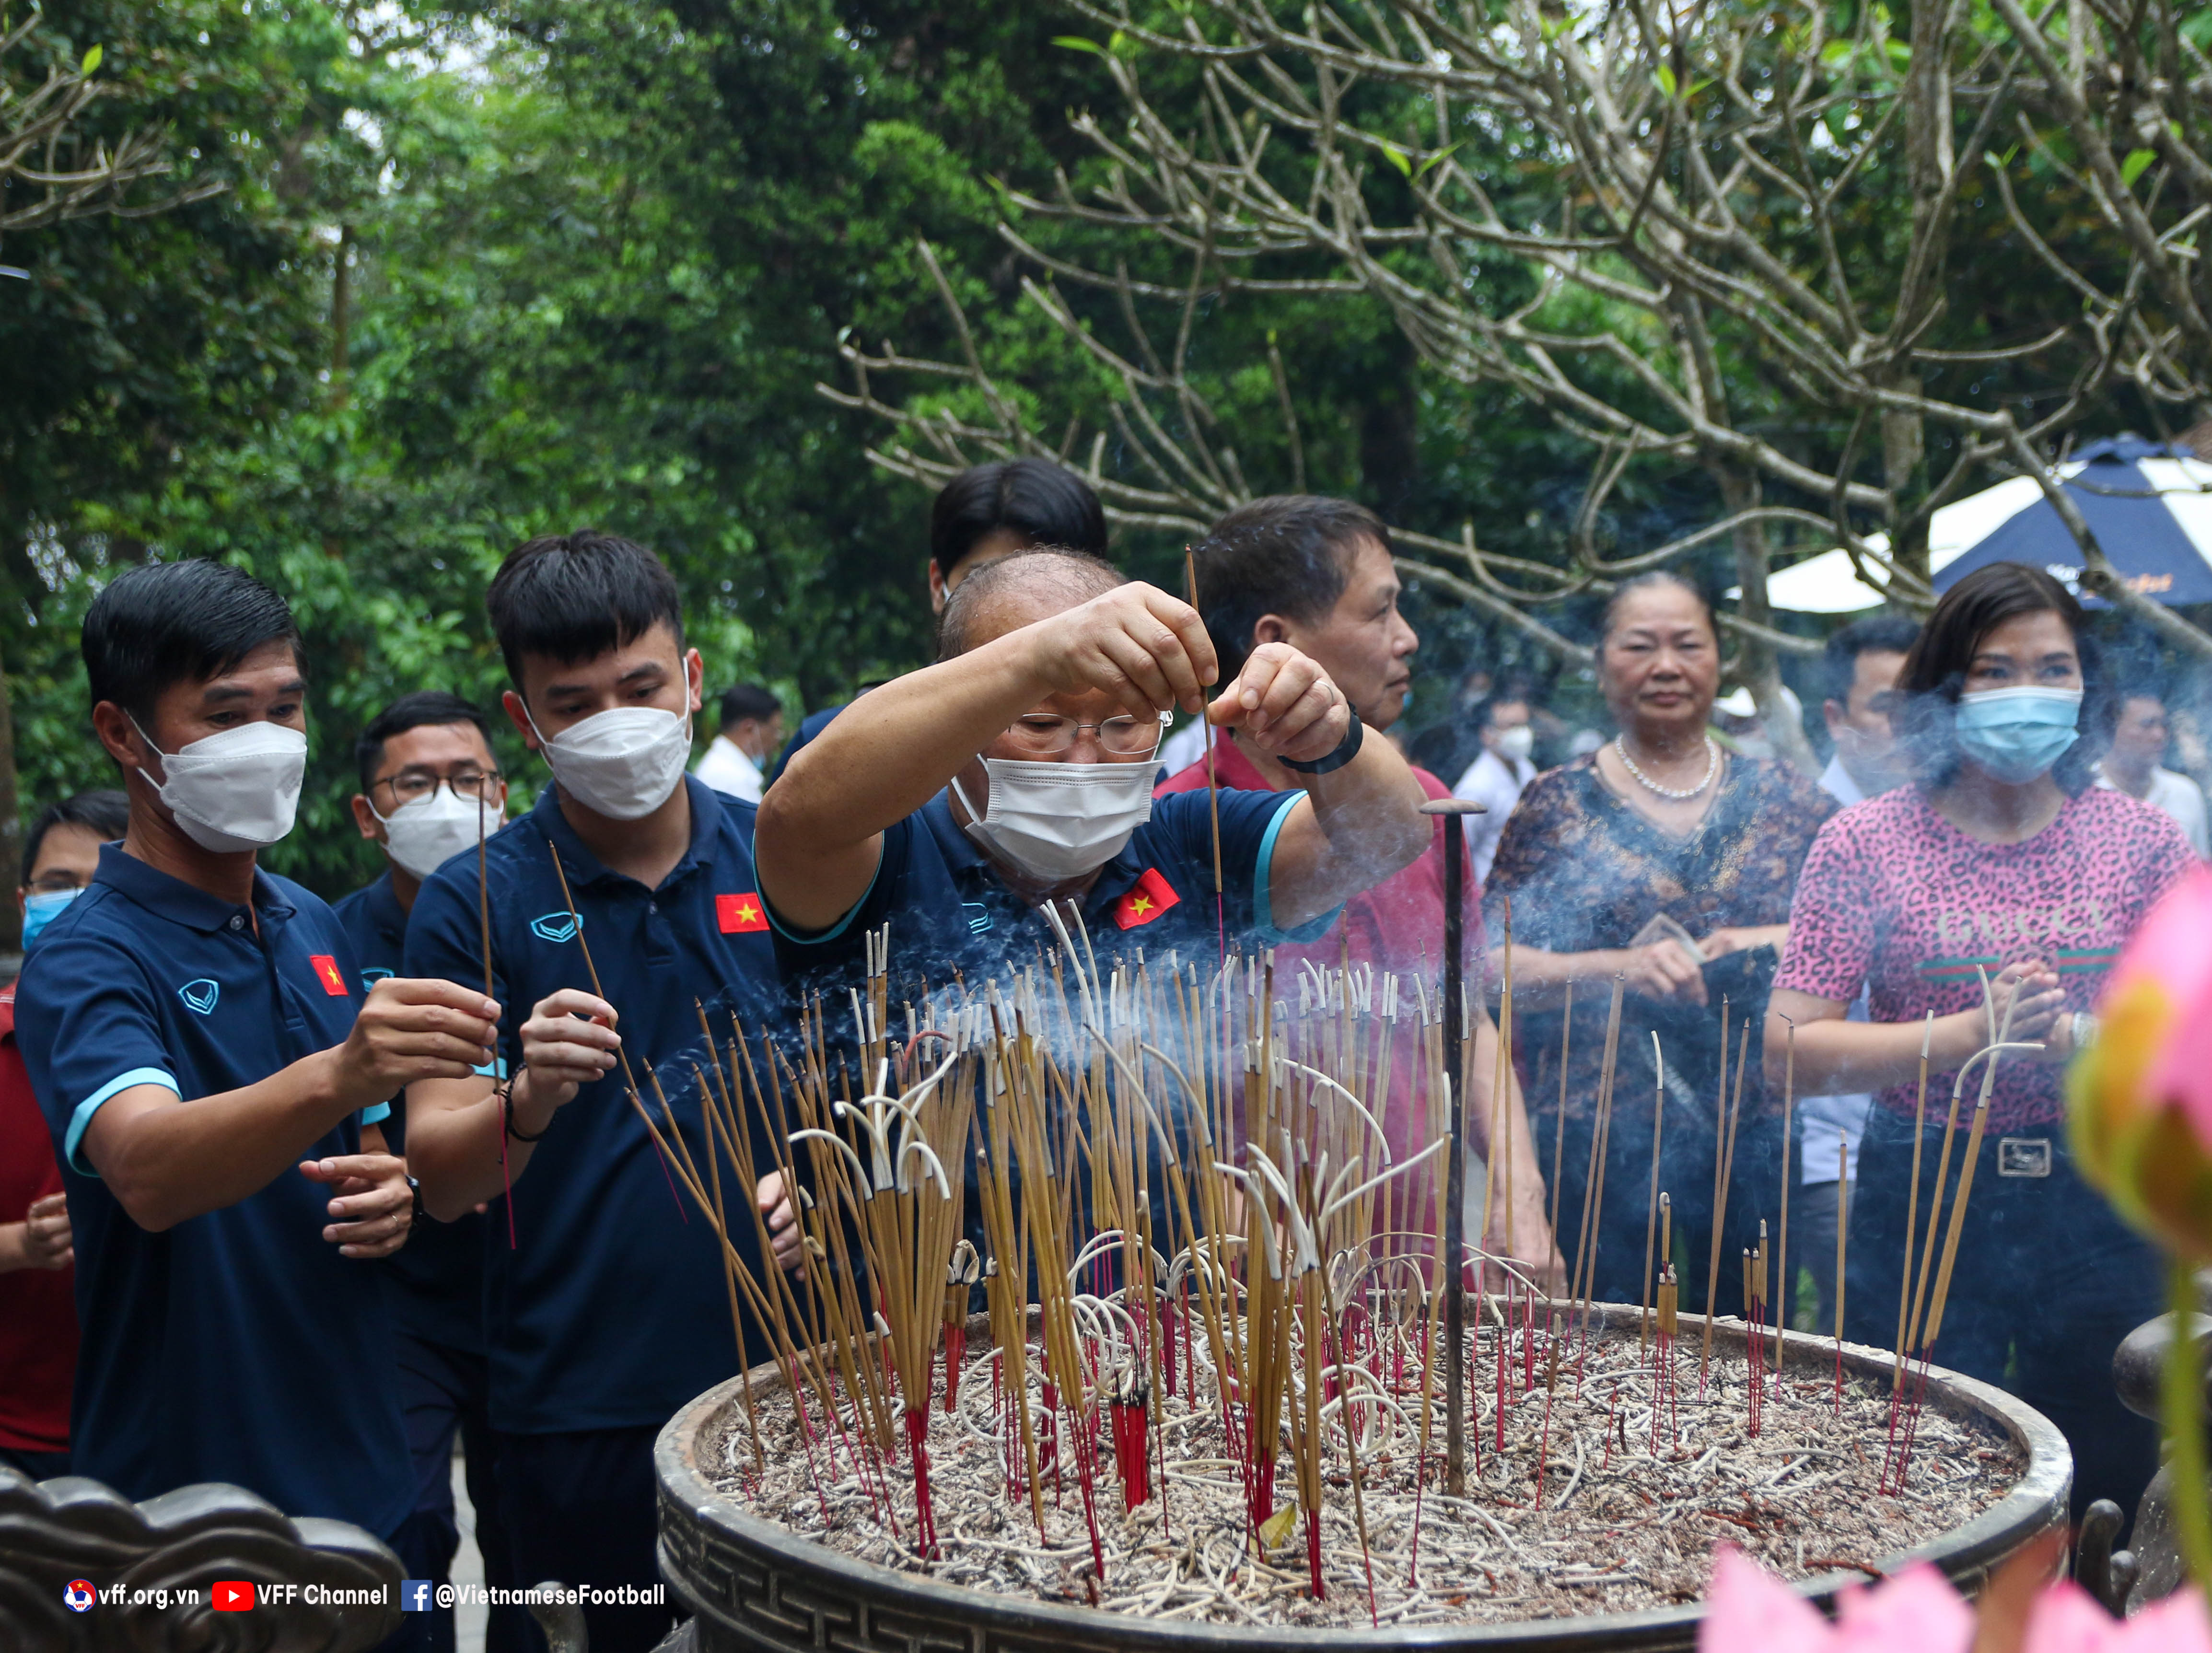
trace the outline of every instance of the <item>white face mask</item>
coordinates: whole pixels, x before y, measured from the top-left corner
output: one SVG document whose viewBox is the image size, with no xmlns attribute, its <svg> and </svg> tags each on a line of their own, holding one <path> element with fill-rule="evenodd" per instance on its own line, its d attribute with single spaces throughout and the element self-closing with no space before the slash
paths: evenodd
<svg viewBox="0 0 2212 1653">
<path fill-rule="evenodd" d="M 586 808 L 614 820 L 635 820 L 648 815 L 665 802 L 682 781 L 691 750 L 689 717 L 650 707 L 620 707 L 593 714 L 550 739 L 529 720 L 557 783 Z"/>
<path fill-rule="evenodd" d="M 1510 763 L 1525 762 L 1533 751 L 1534 739 L 1533 729 L 1529 726 L 1522 725 L 1497 732 L 1492 739 L 1493 749 L 1498 756 Z"/>
<path fill-rule="evenodd" d="M 418 879 L 425 878 L 453 856 L 475 848 L 481 836 L 489 837 L 504 823 L 504 808 L 483 800 L 463 799 L 441 781 L 431 795 L 403 805 L 388 816 L 375 816 L 386 831 L 386 849 L 392 861 Z"/>
<path fill-rule="evenodd" d="M 1136 826 L 1151 819 L 1157 764 L 1152 762 L 1063 763 L 985 758 L 990 785 L 988 812 L 980 818 L 956 778 L 951 787 L 971 818 L 965 830 L 972 838 L 1027 875 L 1042 882 L 1055 884 L 1085 875 L 1109 860 L 1126 846 Z"/>
<path fill-rule="evenodd" d="M 189 838 L 211 853 L 255 851 L 281 841 L 292 830 L 307 755 L 307 738 L 303 732 L 267 720 L 241 725 L 188 744 L 173 754 L 163 754 L 132 719 L 132 726 L 161 758 L 167 780 L 157 784 L 149 772 L 139 770 Z"/>
</svg>

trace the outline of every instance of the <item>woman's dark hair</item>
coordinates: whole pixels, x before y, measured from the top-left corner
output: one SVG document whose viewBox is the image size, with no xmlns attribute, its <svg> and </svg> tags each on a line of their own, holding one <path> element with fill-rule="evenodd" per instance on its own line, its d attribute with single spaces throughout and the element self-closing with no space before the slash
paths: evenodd
<svg viewBox="0 0 2212 1653">
<path fill-rule="evenodd" d="M 111 701 L 142 723 L 150 721 L 159 695 L 177 682 L 203 683 L 232 671 L 253 650 L 270 641 L 298 642 L 297 625 L 285 601 L 270 588 L 240 568 L 215 561 L 191 559 L 138 566 L 118 575 L 95 597 L 83 621 L 80 644 L 93 705 Z"/>
<path fill-rule="evenodd" d="M 1710 602 L 1693 583 L 1680 575 L 1661 568 L 1639 574 L 1620 584 L 1608 599 L 1601 612 L 1599 639 L 1601 651 L 1617 625 L 1620 611 L 1632 596 L 1644 591 L 1671 587 L 1685 592 L 1696 601 L 1711 631 L 1717 641 L 1717 624 Z"/>
<path fill-rule="evenodd" d="M 975 465 L 960 473 L 945 484 L 933 503 L 930 529 L 931 552 L 941 574 L 949 574 L 986 537 L 1003 530 L 1019 533 L 1034 547 L 1059 547 L 1105 558 L 1108 531 L 1097 496 L 1073 471 L 1048 460 L 1028 458 Z"/>
<path fill-rule="evenodd" d="M 618 536 L 586 529 L 568 535 L 536 537 L 509 552 L 494 577 L 487 594 L 487 608 L 508 673 L 519 693 L 522 685 L 521 659 L 534 653 L 565 665 L 577 665 L 634 642 L 658 623 L 666 623 L 681 648 L 683 634 L 679 593 L 672 574 L 651 550 Z"/>
<path fill-rule="evenodd" d="M 1253 647 L 1253 629 L 1259 619 L 1270 612 L 1308 624 L 1326 618 L 1342 595 L 1362 541 L 1374 541 L 1389 555 L 1394 550 L 1387 527 L 1373 512 L 1352 501 L 1318 495 L 1282 495 L 1258 499 L 1224 515 L 1193 553 L 1200 611 L 1218 659 L 1223 683 L 1241 671 Z"/>
<path fill-rule="evenodd" d="M 2077 723 L 2081 736 L 2059 757 L 2051 774 L 2067 794 L 2077 795 L 2093 783 L 2094 765 L 2108 743 L 2118 710 L 2096 641 L 2086 629 L 2086 617 L 2077 599 L 2047 571 L 2023 563 L 2000 561 L 1967 574 L 1943 596 L 1905 659 L 1897 687 L 1900 703 L 1892 715 L 1893 726 L 1923 788 L 1937 787 L 1950 780 L 1961 758 L 1954 728 L 1955 708 L 1975 653 L 1994 628 L 2023 615 L 2056 612 L 2073 634 L 2085 695 Z"/>
<path fill-rule="evenodd" d="M 81 827 L 94 831 L 104 843 L 125 837 L 129 825 L 129 798 L 125 792 L 110 788 L 81 793 L 47 805 L 37 815 L 25 836 L 20 883 L 27 887 L 46 836 L 57 826 Z"/>
</svg>

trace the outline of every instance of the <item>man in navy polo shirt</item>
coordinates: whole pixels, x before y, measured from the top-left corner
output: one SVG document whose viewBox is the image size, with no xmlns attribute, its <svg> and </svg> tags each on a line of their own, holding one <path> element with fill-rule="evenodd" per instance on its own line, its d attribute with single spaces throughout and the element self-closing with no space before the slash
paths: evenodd
<svg viewBox="0 0 2212 1653">
<path fill-rule="evenodd" d="M 185 561 L 120 574 L 91 605 L 82 633 L 96 732 L 127 779 L 131 822 L 122 843 L 104 845 L 92 884 L 47 927 L 17 991 L 17 1034 L 64 1171 L 76 1235 L 82 1342 L 72 1417 L 74 1466 L 137 1500 L 210 1480 L 242 1484 L 292 1515 L 343 1518 L 387 1540 L 411 1568 L 420 1560 L 386 1305 L 376 1273 L 357 1261 L 387 1255 L 405 1239 L 413 1205 L 404 1164 L 385 1152 L 374 1119 L 410 1079 L 463 1077 L 491 1058 L 497 1011 L 478 988 L 393 978 L 363 994 L 349 944 L 331 909 L 297 884 L 257 870 L 256 853 L 289 832 L 307 753 L 297 630 L 283 600 L 239 569 Z"/>
<path fill-rule="evenodd" d="M 1388 741 L 1366 741 L 1344 695 L 1315 662 L 1283 642 L 1254 648 L 1237 679 L 1207 704 L 1217 659 L 1197 611 L 1084 554 L 1036 550 L 1006 557 L 970 574 L 945 603 L 938 664 L 871 692 L 868 717 L 840 719 L 799 754 L 760 806 L 760 876 L 787 980 L 836 1004 L 859 976 L 863 933 L 888 922 L 893 972 L 946 982 L 956 968 L 972 979 L 1055 945 L 1039 909 L 1048 901 L 1078 907 L 1101 959 L 1126 948 L 1211 958 L 1220 945 L 1313 938 L 1328 927 L 1341 902 L 1409 864 L 1431 841 L 1419 786 Z M 1210 801 L 1204 793 L 1152 798 L 1162 715 L 1176 705 L 1243 735 L 1299 770 L 1304 789 L 1282 794 L 1224 792 L 1218 799 L 1224 902 L 1216 913 Z M 763 1187 L 781 1257 L 794 1256 L 798 1231 L 772 1176 Z"/>
<path fill-rule="evenodd" d="M 515 1077 L 507 1099 L 485 1078 L 411 1088 L 409 1148 L 431 1216 L 447 1218 L 513 1189 L 488 1243 L 487 1344 L 501 1493 L 515 1567 L 525 1577 L 595 1585 L 656 1584 L 653 1437 L 678 1407 L 769 1351 L 735 1345 L 717 1239 L 698 1212 L 686 1212 L 628 1097 L 619 1049 L 640 1077 L 652 1062 L 702 1172 L 708 1150 L 692 1063 L 707 1063 L 699 1006 L 724 1042 L 737 1016 L 750 1038 L 767 1028 L 781 1001 L 750 853 L 754 809 L 684 775 L 702 681 L 699 653 L 684 647 L 675 581 L 651 551 L 612 536 L 588 532 L 529 541 L 506 558 L 488 593 L 491 617 L 514 686 L 504 704 L 527 746 L 544 754 L 554 778 L 532 811 L 491 839 L 486 852 L 492 977 L 519 1010 L 501 1043 Z M 410 917 L 408 969 L 482 986 L 485 971 L 476 857 L 466 855 L 428 878 Z M 652 1646 L 671 1622 L 667 1608 L 586 1607 L 593 1653 Z M 584 943 L 606 996 L 592 994 Z"/>
<path fill-rule="evenodd" d="M 471 1209 L 448 1224 L 423 1219 L 385 1266 L 397 1340 L 401 1405 L 415 1475 L 416 1510 L 431 1544 L 430 1564 L 420 1576 L 435 1584 L 445 1583 L 459 1536 L 450 1472 L 454 1436 L 459 1433 L 486 1583 L 514 1589 L 495 1490 L 495 1443 L 489 1419 L 483 1326 L 484 1216 Z M 361 835 L 380 846 L 387 863 L 384 874 L 333 908 L 351 942 L 364 988 L 402 972 L 408 916 L 425 878 L 453 855 L 473 856 L 480 837 L 496 832 L 505 820 L 506 785 L 490 750 L 489 722 L 477 707 L 451 693 L 428 690 L 403 696 L 373 719 L 356 744 L 362 790 L 350 801 Z M 489 1611 L 486 1643 L 490 1653 L 526 1647 L 521 1607 L 495 1605 Z M 455 1644 L 453 1609 L 434 1606 L 427 1616 L 432 1648 L 449 1651 Z M 392 1151 L 405 1153 L 404 1106 L 385 1127 Z"/>
</svg>

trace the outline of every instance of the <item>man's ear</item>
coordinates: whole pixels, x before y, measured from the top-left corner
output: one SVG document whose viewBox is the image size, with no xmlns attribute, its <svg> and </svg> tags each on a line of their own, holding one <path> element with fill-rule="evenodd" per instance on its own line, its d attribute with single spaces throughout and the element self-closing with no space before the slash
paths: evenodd
<svg viewBox="0 0 2212 1653">
<path fill-rule="evenodd" d="M 1268 643 L 1290 641 L 1291 629 L 1290 623 L 1277 615 L 1270 613 L 1262 616 L 1254 623 L 1253 642 L 1255 647 Z"/>
<path fill-rule="evenodd" d="M 949 591 L 947 582 L 937 560 L 933 556 L 927 565 L 927 581 L 933 614 L 941 615 L 945 605 Z"/>
<path fill-rule="evenodd" d="M 540 750 L 541 744 L 529 718 L 525 702 L 516 690 L 511 689 L 502 693 L 501 705 L 527 748 L 533 751 Z"/>
<path fill-rule="evenodd" d="M 101 701 L 93 708 L 92 719 L 96 735 L 112 758 L 126 772 L 143 767 L 140 744 L 131 720 L 122 708 L 112 702 Z"/>
<path fill-rule="evenodd" d="M 366 840 L 382 842 L 382 831 L 375 817 L 373 806 L 366 795 L 356 793 L 349 799 L 349 806 L 362 836 Z"/>
<path fill-rule="evenodd" d="M 700 652 L 695 647 L 685 651 L 684 665 L 687 681 L 687 712 L 696 714 L 703 708 L 703 661 Z"/>
<path fill-rule="evenodd" d="M 1839 730 L 1849 726 L 1848 713 L 1846 708 L 1833 699 L 1826 699 L 1822 704 L 1824 720 L 1832 738 L 1835 737 Z"/>
</svg>

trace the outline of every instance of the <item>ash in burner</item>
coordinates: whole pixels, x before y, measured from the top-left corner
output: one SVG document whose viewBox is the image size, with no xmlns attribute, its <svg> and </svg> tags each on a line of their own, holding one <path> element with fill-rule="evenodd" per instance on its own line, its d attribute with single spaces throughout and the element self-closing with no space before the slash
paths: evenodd
<svg viewBox="0 0 2212 1653">
<path fill-rule="evenodd" d="M 1417 1485 L 1422 1382 L 1417 1366 L 1386 1352 L 1350 1407 L 1358 1499 L 1342 1400 L 1323 1404 L 1322 1599 L 1312 1598 L 1304 1512 L 1286 1498 L 1255 1546 L 1234 1407 L 1225 1423 L 1203 1342 L 1183 1352 L 1200 1381 L 1162 1399 L 1147 1498 L 1127 1509 L 1103 1421 L 1094 1452 L 1077 1453 L 1067 1414 L 1047 1428 L 1034 1380 L 1028 1395 L 1035 1430 L 1058 1443 L 1044 1471 L 1042 1532 L 1026 1496 L 1014 1414 L 994 1389 L 995 1349 L 967 1364 L 953 1413 L 933 1405 L 927 1441 L 937 1555 L 926 1562 L 915 1544 L 912 1475 L 902 1452 L 868 1453 L 856 1469 L 851 1409 L 828 1431 L 811 1405 L 806 1439 L 782 1387 L 760 1396 L 766 1471 L 757 1476 L 743 1419 L 734 1409 L 716 1452 L 716 1487 L 756 1516 L 858 1559 L 973 1589 L 1159 1619 L 1311 1627 L 1435 1625 L 1632 1612 L 1694 1601 L 1703 1592 L 1714 1546 L 1726 1541 L 1790 1579 L 1858 1570 L 1959 1528 L 2002 1498 L 2026 1470 L 2025 1454 L 1992 1425 L 1929 1407 L 1922 1420 L 1911 1478 L 1900 1496 L 1880 1490 L 1890 1409 L 1887 1378 L 1849 1377 L 1838 1412 L 1832 1365 L 1796 1343 L 1779 1376 L 1765 1371 L 1759 1434 L 1748 1433 L 1751 1370 L 1740 1346 L 1717 1348 L 1701 1401 L 1695 1339 L 1674 1348 L 1672 1412 L 1654 1413 L 1656 1352 L 1635 1332 L 1591 1328 L 1586 1348 L 1559 1307 L 1557 1382 L 1540 1303 L 1533 1324 L 1501 1332 L 1495 1312 L 1470 1340 L 1468 1496 L 1445 1497 L 1438 1426 Z M 1097 1576 L 1078 1479 L 1079 1457 L 1099 1464 L 1095 1492 L 1105 1574 Z"/>
</svg>

